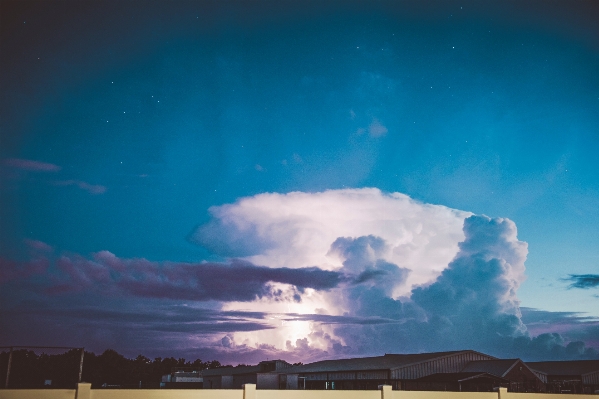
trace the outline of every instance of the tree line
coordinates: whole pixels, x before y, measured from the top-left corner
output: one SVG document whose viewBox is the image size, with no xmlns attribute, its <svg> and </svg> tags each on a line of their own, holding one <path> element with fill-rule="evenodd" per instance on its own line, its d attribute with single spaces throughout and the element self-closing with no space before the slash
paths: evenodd
<svg viewBox="0 0 599 399">
<path fill-rule="evenodd" d="M 196 370 L 223 367 L 218 360 L 206 361 L 199 359 L 190 362 L 183 358 L 162 358 L 158 357 L 152 360 L 142 355 L 132 359 L 127 358 L 114 350 L 108 349 L 99 355 L 85 351 L 82 372 L 82 381 L 92 383 L 92 388 L 99 388 L 107 386 L 155 388 L 159 387 L 162 375 L 169 374 L 177 368 L 183 368 Z M 37 354 L 29 349 L 13 349 L 8 388 L 75 388 L 79 377 L 81 350 L 73 349 L 61 354 Z M 8 365 L 9 355 L 8 350 L 4 350 L 0 355 L 0 388 L 4 388 Z"/>
</svg>

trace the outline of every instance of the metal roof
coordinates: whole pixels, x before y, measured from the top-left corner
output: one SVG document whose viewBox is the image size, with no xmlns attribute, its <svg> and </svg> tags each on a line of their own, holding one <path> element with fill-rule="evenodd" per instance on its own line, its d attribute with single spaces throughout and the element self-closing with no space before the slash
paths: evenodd
<svg viewBox="0 0 599 399">
<path fill-rule="evenodd" d="M 325 372 L 359 371 L 374 370 L 386 370 L 395 369 L 435 359 L 462 353 L 470 353 L 476 351 L 468 350 L 461 351 L 437 352 L 432 353 L 410 354 L 386 354 L 383 356 L 330 360 L 326 360 L 299 366 L 295 366 L 284 370 L 284 374 L 312 373 Z"/>
<path fill-rule="evenodd" d="M 529 368 L 551 375 L 564 375 L 579 376 L 590 373 L 599 371 L 599 360 L 579 360 L 577 361 L 555 361 L 533 362 L 526 362 Z"/>
<path fill-rule="evenodd" d="M 420 382 L 462 382 L 470 380 L 479 379 L 490 379 L 496 381 L 505 382 L 509 382 L 509 380 L 503 378 L 489 373 L 483 372 L 461 372 L 457 373 L 437 373 L 422 377 L 413 381 Z"/>
<path fill-rule="evenodd" d="M 499 359 L 495 360 L 471 361 L 460 371 L 465 372 L 483 372 L 492 374 L 496 376 L 503 377 L 513 368 L 516 363 L 520 362 L 520 359 Z"/>
<path fill-rule="evenodd" d="M 212 369 L 202 370 L 202 376 L 204 377 L 222 375 L 232 375 L 245 374 L 258 373 L 260 370 L 260 365 L 254 366 L 248 366 L 228 367 L 224 367 Z"/>
</svg>

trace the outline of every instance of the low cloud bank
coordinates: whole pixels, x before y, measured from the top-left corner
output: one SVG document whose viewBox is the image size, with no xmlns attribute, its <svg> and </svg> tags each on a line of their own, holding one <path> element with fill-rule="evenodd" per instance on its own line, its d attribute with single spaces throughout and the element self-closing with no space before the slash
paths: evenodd
<svg viewBox="0 0 599 399">
<path fill-rule="evenodd" d="M 44 282 L 31 282 L 33 289 L 41 289 L 49 295 L 56 295 L 77 292 L 99 292 L 106 295 L 129 296 L 175 300 L 210 301 L 250 301 L 264 297 L 280 300 L 301 302 L 301 296 L 305 289 L 328 290 L 340 284 L 346 277 L 339 272 L 323 270 L 313 267 L 294 269 L 257 266 L 245 261 L 235 259 L 228 263 L 199 263 L 153 262 L 143 259 L 122 259 L 107 251 L 92 254 L 91 259 L 78 255 L 61 255 L 54 259 L 43 255 L 31 261 L 21 262 L 0 259 L 0 282 L 7 282 L 11 280 L 23 280 L 35 275 L 47 275 Z M 270 283 L 279 283 L 289 285 L 286 290 L 275 287 Z"/>
</svg>

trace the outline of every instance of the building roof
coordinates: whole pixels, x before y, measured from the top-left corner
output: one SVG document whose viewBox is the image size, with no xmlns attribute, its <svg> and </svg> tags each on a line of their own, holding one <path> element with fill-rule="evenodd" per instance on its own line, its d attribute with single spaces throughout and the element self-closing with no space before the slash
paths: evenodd
<svg viewBox="0 0 599 399">
<path fill-rule="evenodd" d="M 493 360 L 473 361 L 468 363 L 461 371 L 464 372 L 482 372 L 489 373 L 496 376 L 502 377 L 506 375 L 521 359 L 497 359 Z"/>
<path fill-rule="evenodd" d="M 202 371 L 202 376 L 205 377 L 223 375 L 234 375 L 245 374 L 258 373 L 260 370 L 260 365 L 254 366 L 246 366 L 228 367 L 224 367 L 209 369 Z"/>
<path fill-rule="evenodd" d="M 526 362 L 529 368 L 551 375 L 566 375 L 579 376 L 590 373 L 599 371 L 599 360 L 579 360 L 577 361 L 556 361 L 534 362 Z"/>
<path fill-rule="evenodd" d="M 252 366 L 221 367 L 213 369 L 208 369 L 203 371 L 201 375 L 205 376 L 230 375 L 261 373 L 267 371 L 285 369 L 291 366 L 290 364 L 285 361 L 280 359 L 270 360 L 260 362 L 258 365 Z"/>
<path fill-rule="evenodd" d="M 285 370 L 285 374 L 307 373 L 330 372 L 377 370 L 387 370 L 394 369 L 435 359 L 462 353 L 469 353 L 475 351 L 467 350 L 462 351 L 457 351 L 411 354 L 386 354 L 383 356 L 330 360 L 326 360 L 299 366 L 294 366 Z"/>
<path fill-rule="evenodd" d="M 501 382 L 509 382 L 508 380 L 492 374 L 483 372 L 461 372 L 457 373 L 437 373 L 422 377 L 413 381 L 420 382 L 461 382 L 478 379 L 484 379 L 496 381 Z"/>
</svg>

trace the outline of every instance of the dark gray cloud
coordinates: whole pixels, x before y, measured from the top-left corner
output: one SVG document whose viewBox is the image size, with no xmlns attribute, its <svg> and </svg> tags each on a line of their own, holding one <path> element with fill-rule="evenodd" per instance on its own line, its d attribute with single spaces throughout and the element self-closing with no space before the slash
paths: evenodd
<svg viewBox="0 0 599 399">
<path fill-rule="evenodd" d="M 348 287 L 346 291 L 354 295 L 367 290 L 372 290 L 379 291 L 388 296 L 391 295 L 394 287 L 403 283 L 410 273 L 409 269 L 400 267 L 383 259 L 384 253 L 387 248 L 385 240 L 380 237 L 371 235 L 354 238 L 348 237 L 339 237 L 332 244 L 328 254 L 334 254 L 340 256 L 343 260 L 343 267 L 341 270 L 347 275 L 357 276 L 352 280 L 355 287 Z"/>
<path fill-rule="evenodd" d="M 95 293 L 89 293 L 84 299 L 78 296 L 55 301 L 41 300 L 18 304 L 0 309 L 0 318 L 3 322 L 3 327 L 0 331 L 0 341 L 12 344 L 41 345 L 54 345 L 58 342 L 78 346 L 85 346 L 89 351 L 102 352 L 109 347 L 131 356 L 135 356 L 140 353 L 150 356 L 174 356 L 178 354 L 189 359 L 189 354 L 178 352 L 177 348 L 190 348 L 193 337 L 202 337 L 239 331 L 254 331 L 274 328 L 267 320 L 267 314 L 259 312 L 231 312 L 215 309 L 186 306 L 179 303 L 165 304 L 163 300 L 131 299 L 124 301 L 114 298 L 107 299 Z M 201 346 L 210 346 L 210 340 L 203 339 Z M 207 358 L 205 354 L 196 352 L 200 357 Z"/>
<path fill-rule="evenodd" d="M 245 261 L 234 259 L 227 263 L 197 263 L 153 262 L 143 259 L 122 259 L 107 251 L 94 253 L 90 259 L 77 255 L 63 255 L 55 259 L 43 257 L 27 262 L 0 260 L 3 270 L 0 276 L 0 283 L 9 281 L 26 279 L 35 274 L 48 273 L 49 277 L 44 283 L 32 281 L 33 289 L 41 289 L 50 295 L 55 295 L 87 291 L 97 291 L 112 295 L 184 300 L 207 301 L 211 300 L 224 301 L 249 301 L 264 297 L 287 299 L 301 301 L 301 294 L 306 287 L 318 290 L 327 290 L 335 287 L 347 279 L 342 273 L 311 267 L 295 269 L 287 268 L 272 268 L 257 266 Z M 294 287 L 286 291 L 273 287 L 271 283 L 283 283 Z"/>
<path fill-rule="evenodd" d="M 597 320 L 597 318 L 590 316 L 584 316 L 584 314 L 579 312 L 561 312 L 547 311 L 525 307 L 521 307 L 522 321 L 528 326 L 536 324 L 546 324 L 550 325 L 561 324 L 585 323 Z"/>
<path fill-rule="evenodd" d="M 599 275 L 595 274 L 584 274 L 580 275 L 576 274 L 571 274 L 563 280 L 571 282 L 568 288 L 578 288 L 583 289 L 594 288 L 599 287 Z"/>
<path fill-rule="evenodd" d="M 343 316 L 315 314 L 308 314 L 286 313 L 282 315 L 282 320 L 287 321 L 311 321 L 323 324 L 334 324 L 357 325 L 374 325 L 383 324 L 398 323 L 398 320 L 387 318 L 382 318 L 377 316 L 367 317 Z"/>
</svg>

